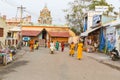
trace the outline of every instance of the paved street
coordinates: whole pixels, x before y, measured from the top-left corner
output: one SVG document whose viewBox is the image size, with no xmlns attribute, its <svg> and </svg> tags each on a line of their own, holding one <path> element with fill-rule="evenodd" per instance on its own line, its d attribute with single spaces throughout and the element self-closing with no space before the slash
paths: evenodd
<svg viewBox="0 0 120 80">
<path fill-rule="evenodd" d="M 0 80 L 120 80 L 120 71 L 116 69 L 110 67 L 104 64 L 103 64 L 92 58 L 87 55 L 87 53 L 84 53 L 84 57 L 82 60 L 78 60 L 76 59 L 76 55 L 73 57 L 69 56 L 68 53 L 69 53 L 67 48 L 64 52 L 56 51 L 55 54 L 49 54 L 49 49 L 47 48 L 39 48 L 39 50 L 35 50 L 34 52 L 29 52 L 28 48 L 23 48 L 25 54 L 22 56 L 17 60 L 12 63 L 5 66 L 5 68 L 0 70 Z"/>
</svg>

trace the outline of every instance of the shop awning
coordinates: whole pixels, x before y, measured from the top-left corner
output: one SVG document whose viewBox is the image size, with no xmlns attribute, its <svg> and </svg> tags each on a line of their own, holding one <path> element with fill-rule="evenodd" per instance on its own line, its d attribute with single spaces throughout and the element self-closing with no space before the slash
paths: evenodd
<svg viewBox="0 0 120 80">
<path fill-rule="evenodd" d="M 50 36 L 55 37 L 70 37 L 69 32 L 54 32 L 50 31 L 52 32 L 48 32 Z"/>
<path fill-rule="evenodd" d="M 115 27 L 120 26 L 120 19 L 116 19 L 118 20 L 115 20 L 105 24 L 103 25 L 107 25 L 113 27 L 111 26 Z"/>
<path fill-rule="evenodd" d="M 119 19 L 115 21 L 110 24 L 110 26 L 117 27 L 115 26 L 120 26 L 120 19 Z"/>
<path fill-rule="evenodd" d="M 103 26 L 101 26 L 91 29 L 88 30 L 80 34 L 82 35 L 79 36 L 88 36 L 88 34 L 102 27 Z"/>
<path fill-rule="evenodd" d="M 22 32 L 22 36 L 38 36 L 39 35 L 41 31 L 28 30 L 23 30 Z"/>
</svg>

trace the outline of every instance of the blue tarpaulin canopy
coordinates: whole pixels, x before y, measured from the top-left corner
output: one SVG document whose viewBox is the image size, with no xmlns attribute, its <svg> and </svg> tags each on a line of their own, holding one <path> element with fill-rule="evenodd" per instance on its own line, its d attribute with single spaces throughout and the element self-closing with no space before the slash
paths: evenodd
<svg viewBox="0 0 120 80">
<path fill-rule="evenodd" d="M 105 47 L 105 38 L 103 30 L 103 28 L 101 28 L 100 33 L 100 39 L 99 50 L 102 51 L 103 51 L 103 50 Z"/>
</svg>

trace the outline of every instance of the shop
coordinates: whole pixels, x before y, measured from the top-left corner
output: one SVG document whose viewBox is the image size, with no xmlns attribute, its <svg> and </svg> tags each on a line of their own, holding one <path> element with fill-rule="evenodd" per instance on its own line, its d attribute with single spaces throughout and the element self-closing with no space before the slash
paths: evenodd
<svg viewBox="0 0 120 80">
<path fill-rule="evenodd" d="M 120 26 L 115 29 L 117 29 L 116 32 L 116 47 L 120 54 Z"/>
<path fill-rule="evenodd" d="M 116 48 L 120 53 L 120 20 L 117 20 L 113 21 L 107 24 L 108 25 L 104 27 L 105 29 L 104 33 L 105 31 L 105 52 L 106 52 L 110 51 L 116 47 Z"/>
<path fill-rule="evenodd" d="M 106 26 L 106 45 L 107 51 L 112 51 L 112 49 L 114 49 L 116 42 L 116 28 L 112 26 L 108 26 L 107 28 Z"/>
<path fill-rule="evenodd" d="M 98 50 L 99 46 L 100 42 L 99 44 L 100 40 L 99 41 L 100 37 L 100 31 L 102 27 L 101 25 L 100 27 L 94 28 L 90 30 L 88 30 L 80 35 L 83 37 L 84 37 L 84 50 L 88 52 L 94 52 Z"/>
<path fill-rule="evenodd" d="M 83 25 L 84 23 L 83 30 L 85 32 L 81 33 L 80 37 L 81 36 L 84 37 L 84 50 L 88 51 L 89 52 L 99 51 L 104 53 L 107 42 L 106 44 L 106 36 L 110 39 L 111 36 L 114 36 L 110 34 L 112 33 L 109 33 L 109 30 L 105 28 L 112 23 L 110 22 L 113 21 L 116 19 L 116 16 L 107 16 L 101 13 L 103 12 L 99 11 L 88 11 L 84 16 L 84 21 Z M 107 35 L 106 33 L 107 30 Z"/>
<path fill-rule="evenodd" d="M 115 36 L 113 38 L 115 42 L 114 44 L 116 45 L 113 47 L 117 47 L 116 48 L 119 52 L 120 55 L 120 19 L 119 19 L 117 20 L 112 23 L 111 24 L 110 26 L 115 28 L 114 34 Z M 113 30 L 112 29 L 112 31 L 113 31 Z"/>
</svg>

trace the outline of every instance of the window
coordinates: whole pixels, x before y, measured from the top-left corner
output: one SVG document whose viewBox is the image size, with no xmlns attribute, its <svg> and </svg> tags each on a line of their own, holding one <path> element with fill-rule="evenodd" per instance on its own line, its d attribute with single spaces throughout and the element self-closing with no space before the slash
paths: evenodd
<svg viewBox="0 0 120 80">
<path fill-rule="evenodd" d="M 11 33 L 8 32 L 7 35 L 7 37 L 11 37 Z"/>
<path fill-rule="evenodd" d="M 3 28 L 0 28 L 0 37 L 3 37 Z"/>
</svg>

